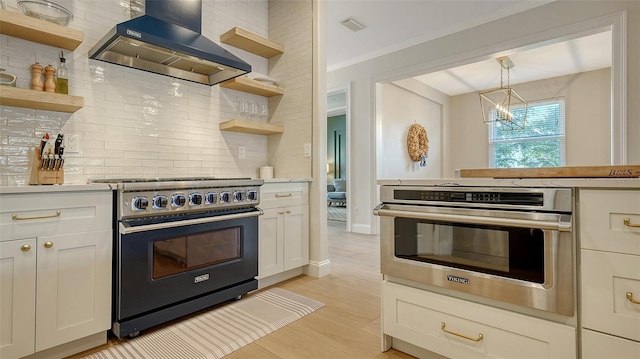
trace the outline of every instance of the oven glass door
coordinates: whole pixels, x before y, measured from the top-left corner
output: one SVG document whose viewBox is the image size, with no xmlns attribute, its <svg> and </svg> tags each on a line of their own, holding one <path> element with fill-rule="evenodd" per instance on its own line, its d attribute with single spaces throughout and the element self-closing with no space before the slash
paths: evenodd
<svg viewBox="0 0 640 359">
<path fill-rule="evenodd" d="M 246 217 L 222 220 L 215 216 L 210 218 L 214 222 L 207 222 L 207 217 L 196 219 L 196 224 L 161 223 L 161 228 L 120 234 L 117 244 L 118 254 L 115 277 L 116 318 L 120 320 L 132 317 L 248 281 L 254 280 L 258 273 L 258 218 L 255 212 Z"/>
<path fill-rule="evenodd" d="M 423 219 L 395 217 L 394 221 L 395 237 L 394 250 L 397 258 L 429 263 L 536 283 L 545 283 L 545 231 L 538 228 L 523 228 L 504 225 L 492 225 L 461 223 Z"/>
<path fill-rule="evenodd" d="M 153 255 L 151 279 L 155 280 L 169 276 L 194 270 L 200 268 L 239 259 L 241 255 L 242 227 L 231 227 L 180 236 L 153 242 Z"/>
</svg>

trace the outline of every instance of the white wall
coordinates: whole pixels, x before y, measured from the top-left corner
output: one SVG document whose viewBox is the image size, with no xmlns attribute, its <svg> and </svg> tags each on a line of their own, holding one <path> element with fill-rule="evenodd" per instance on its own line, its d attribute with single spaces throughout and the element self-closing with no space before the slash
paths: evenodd
<svg viewBox="0 0 640 359">
<path fill-rule="evenodd" d="M 437 39 L 351 66 L 330 72 L 327 76 L 327 88 L 341 87 L 350 82 L 352 91 L 352 117 L 351 130 L 353 134 L 350 146 L 353 156 L 358 159 L 352 168 L 351 182 L 356 184 L 351 192 L 352 204 L 360 208 L 359 215 L 352 217 L 353 227 L 365 231 L 375 232 L 374 218 L 369 210 L 375 207 L 377 198 L 375 158 L 376 120 L 376 82 L 389 82 L 456 65 L 452 59 L 459 60 L 471 52 L 490 48 L 494 51 L 505 51 L 533 37 L 539 39 L 554 30 L 622 11 L 626 12 L 626 53 L 623 60 L 627 64 L 626 79 L 627 94 L 625 99 L 627 110 L 626 121 L 628 163 L 640 163 L 640 100 L 640 69 L 637 65 L 640 61 L 640 1 L 560 1 L 550 3 L 512 16 Z M 464 162 L 464 156 L 456 155 L 456 163 L 452 160 L 453 148 L 459 148 L 468 154 L 474 155 L 482 150 L 470 148 L 456 139 L 454 131 L 448 131 L 446 121 L 443 125 L 444 133 L 444 166 L 443 177 L 452 177 L 454 169 Z M 472 134 L 474 129 L 465 127 L 464 131 Z M 485 53 L 486 58 L 491 58 L 492 53 Z M 601 137 L 603 141 L 608 136 L 608 132 Z M 606 146 L 597 140 L 597 146 Z M 475 159 L 471 165 L 478 163 Z"/>
<path fill-rule="evenodd" d="M 532 101 L 560 97 L 565 98 L 566 166 L 597 165 L 608 165 L 611 157 L 611 150 L 609 133 L 610 127 L 610 68 L 565 76 L 511 86 L 527 101 Z M 488 149 L 488 126 L 482 122 L 478 93 L 450 97 L 450 122 L 452 134 L 450 164 L 455 169 L 471 168 L 485 168 L 489 166 Z"/>
<path fill-rule="evenodd" d="M 297 65 L 309 63 L 311 55 L 311 2 L 295 1 L 296 7 L 307 11 L 305 18 L 284 8 L 283 2 L 274 2 L 273 14 L 278 15 L 279 27 L 270 21 L 269 0 L 233 1 L 203 1 L 202 34 L 218 44 L 220 35 L 236 25 L 267 38 L 273 33 L 292 51 L 276 65 L 261 57 L 225 44 L 220 45 L 253 66 L 254 71 L 267 74 L 277 65 L 279 73 L 290 73 L 288 77 L 278 78 L 288 98 L 281 107 L 279 101 L 215 86 L 207 86 L 88 59 L 88 50 L 116 24 L 129 19 L 129 0 L 58 0 L 60 4 L 73 12 L 75 18 L 70 27 L 83 31 L 84 41 L 74 52 L 65 51 L 70 75 L 69 94 L 84 97 L 84 107 L 73 114 L 1 106 L 0 111 L 0 185 L 26 184 L 29 162 L 28 149 L 37 146 L 44 133 L 78 134 L 80 138 L 80 153 L 66 153 L 65 183 L 85 183 L 90 177 L 167 176 L 188 176 L 257 177 L 259 166 L 276 163 L 278 176 L 310 177 L 310 160 L 303 158 L 303 143 L 311 140 L 311 68 Z M 219 131 L 219 123 L 239 116 L 238 103 L 244 99 L 260 104 L 268 102 L 272 113 L 270 120 L 292 127 L 282 140 L 286 147 L 297 151 L 295 157 L 283 157 L 283 161 L 304 165 L 295 167 L 279 166 L 278 159 L 268 159 L 269 150 L 276 151 L 277 144 L 268 147 L 268 137 L 256 135 Z M 30 80 L 29 66 L 35 62 L 57 66 L 59 49 L 0 34 L 0 66 L 18 77 L 17 87 L 27 88 Z M 298 36 L 280 35 L 288 29 L 297 29 L 305 25 L 310 31 L 298 32 Z M 303 91 L 307 100 L 302 103 L 290 94 Z M 238 159 L 239 145 L 246 146 L 246 159 Z M 19 12 L 15 0 L 8 0 L 9 11 Z"/>
<path fill-rule="evenodd" d="M 378 179 L 411 178 L 439 178 L 442 174 L 441 129 L 443 109 L 443 105 L 397 85 L 389 83 L 382 85 L 381 90 L 382 103 L 380 111 L 381 115 L 381 141 L 378 145 Z M 409 127 L 415 123 L 423 126 L 427 133 L 429 141 L 429 147 L 426 167 L 420 167 L 418 162 L 413 162 L 408 154 L 407 145 L 407 138 Z"/>
</svg>

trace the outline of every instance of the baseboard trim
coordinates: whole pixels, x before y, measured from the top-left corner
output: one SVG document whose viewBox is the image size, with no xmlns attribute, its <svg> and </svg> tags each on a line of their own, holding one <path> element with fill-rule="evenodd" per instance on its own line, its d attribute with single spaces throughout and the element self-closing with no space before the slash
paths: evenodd
<svg viewBox="0 0 640 359">
<path fill-rule="evenodd" d="M 371 231 L 371 226 L 369 225 L 356 224 L 352 224 L 351 228 L 352 232 L 356 233 L 365 234 L 373 234 Z"/>
<path fill-rule="evenodd" d="M 330 274 L 331 274 L 331 264 L 328 259 L 321 262 L 310 261 L 308 266 L 305 267 L 304 273 L 307 275 L 318 278 L 321 278 Z"/>
<path fill-rule="evenodd" d="M 55 359 L 64 358 L 87 350 L 95 348 L 104 344 L 107 342 L 107 332 L 103 331 L 89 336 L 42 351 L 36 353 L 23 358 L 24 359 Z"/>
<path fill-rule="evenodd" d="M 298 267 L 300 268 L 295 268 L 285 272 L 280 273 L 267 277 L 258 279 L 258 289 L 262 289 L 276 284 L 303 274 L 303 267 Z"/>
</svg>

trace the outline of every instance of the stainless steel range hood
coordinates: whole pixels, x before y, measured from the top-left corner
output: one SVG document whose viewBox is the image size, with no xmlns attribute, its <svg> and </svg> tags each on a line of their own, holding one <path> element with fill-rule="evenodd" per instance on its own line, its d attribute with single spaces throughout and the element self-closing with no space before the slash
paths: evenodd
<svg viewBox="0 0 640 359">
<path fill-rule="evenodd" d="M 251 66 L 201 34 L 202 8 L 202 0 L 142 0 L 144 4 L 144 14 L 125 22 L 118 24 L 97 43 L 89 52 L 89 58 L 208 85 L 213 85 L 252 71 Z M 132 4 L 132 8 L 139 6 Z"/>
</svg>

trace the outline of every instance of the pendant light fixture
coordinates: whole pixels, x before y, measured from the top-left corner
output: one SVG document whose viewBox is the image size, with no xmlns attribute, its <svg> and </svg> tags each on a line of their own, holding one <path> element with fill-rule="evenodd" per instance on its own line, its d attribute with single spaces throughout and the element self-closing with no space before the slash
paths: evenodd
<svg viewBox="0 0 640 359">
<path fill-rule="evenodd" d="M 524 129 L 526 120 L 528 104 L 515 90 L 510 87 L 510 69 L 514 67 L 513 63 L 507 56 L 496 58 L 500 66 L 500 88 L 480 93 L 480 100 L 483 119 L 483 123 L 495 125 L 503 130 L 515 130 Z M 505 88 L 503 85 L 503 72 L 506 68 L 507 74 L 507 84 Z"/>
</svg>

